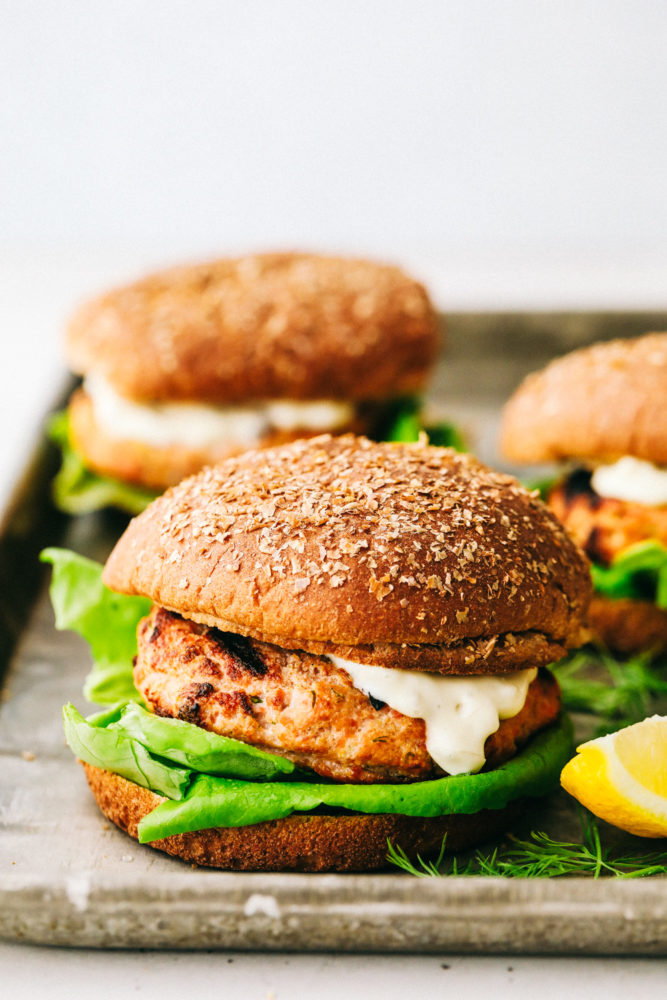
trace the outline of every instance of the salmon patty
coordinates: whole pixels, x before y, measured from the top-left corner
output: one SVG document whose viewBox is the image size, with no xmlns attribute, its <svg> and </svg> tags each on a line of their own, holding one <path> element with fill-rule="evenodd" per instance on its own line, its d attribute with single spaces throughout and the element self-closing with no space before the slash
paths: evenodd
<svg viewBox="0 0 667 1000">
<path fill-rule="evenodd" d="M 443 775 L 426 750 L 426 728 L 423 720 L 407 717 L 355 688 L 349 675 L 325 657 L 290 650 L 188 621 L 156 606 L 138 627 L 138 653 L 133 674 L 136 686 L 151 710 L 160 715 L 177 718 L 280 755 L 329 779 L 356 783 L 416 781 Z M 524 708 L 511 719 L 503 720 L 485 744 L 486 767 L 493 768 L 511 757 L 534 733 L 555 720 L 561 708 L 558 684 L 550 673 L 542 669 L 530 686 Z"/>
<path fill-rule="evenodd" d="M 605 566 L 610 564 L 617 555 L 633 544 L 650 539 L 656 539 L 667 547 L 667 508 L 620 500 L 601 496 L 592 489 L 590 470 L 577 470 L 564 481 L 553 488 L 549 495 L 548 504 L 571 536 L 580 546 L 592 561 Z"/>
</svg>

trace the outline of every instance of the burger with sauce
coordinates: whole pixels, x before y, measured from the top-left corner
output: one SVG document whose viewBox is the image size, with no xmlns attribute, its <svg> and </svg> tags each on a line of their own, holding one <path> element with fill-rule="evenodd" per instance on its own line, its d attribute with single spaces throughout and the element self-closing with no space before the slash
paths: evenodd
<svg viewBox="0 0 667 1000">
<path fill-rule="evenodd" d="M 503 416 L 501 446 L 506 456 L 516 462 L 567 462 L 566 471 L 548 490 L 548 504 L 592 561 L 595 592 L 588 617 L 592 633 L 612 650 L 622 653 L 667 649 L 667 333 L 652 333 L 639 338 L 601 343 L 566 355 L 525 380 L 507 404 Z"/>
<path fill-rule="evenodd" d="M 45 554 L 54 565 L 52 592 L 59 627 L 73 627 L 91 639 L 97 662 L 86 691 L 91 700 L 113 702 L 112 708 L 86 720 L 70 705 L 65 712 L 66 735 L 103 813 L 134 838 L 192 862 L 232 869 L 367 870 L 385 865 L 388 839 L 411 856 L 439 849 L 461 850 L 507 827 L 530 799 L 552 789 L 571 750 L 571 733 L 549 665 L 577 642 L 590 594 L 589 565 L 544 504 L 512 478 L 493 472 L 471 457 L 424 444 L 380 444 L 352 436 L 324 436 L 233 458 L 180 483 L 129 524 L 101 574 L 97 565 L 55 549 Z"/>
<path fill-rule="evenodd" d="M 84 378 L 65 412 L 53 419 L 51 430 L 65 457 L 53 491 L 59 507 L 73 514 L 111 505 L 136 514 L 163 490 L 205 466 L 252 448 L 270 446 L 325 432 L 381 434 L 398 402 L 422 391 L 437 350 L 436 315 L 423 287 L 396 268 L 368 261 L 292 253 L 255 255 L 172 269 L 102 295 L 82 306 L 69 323 L 66 346 L 70 367 Z"/>
</svg>

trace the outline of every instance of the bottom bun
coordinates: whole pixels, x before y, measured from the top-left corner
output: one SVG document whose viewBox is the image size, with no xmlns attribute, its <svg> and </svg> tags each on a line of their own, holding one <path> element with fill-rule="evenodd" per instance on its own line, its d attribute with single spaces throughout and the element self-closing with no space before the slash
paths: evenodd
<svg viewBox="0 0 667 1000">
<path fill-rule="evenodd" d="M 650 651 L 658 653 L 667 650 L 667 611 L 650 602 L 628 598 L 613 599 L 599 594 L 595 594 L 589 607 L 587 625 L 594 639 L 599 641 L 611 651 L 627 655 Z"/>
<path fill-rule="evenodd" d="M 484 810 L 472 815 L 461 814 L 436 817 L 411 817 L 391 814 L 327 813 L 295 814 L 289 817 L 241 827 L 215 828 L 181 834 L 154 841 L 147 845 L 194 864 L 231 870 L 262 871 L 366 871 L 387 867 L 388 839 L 412 858 L 438 853 L 445 835 L 448 852 L 467 849 L 506 830 L 521 812 L 521 803 L 518 799 L 501 810 Z M 132 837 L 137 838 L 139 822 L 163 801 L 162 797 L 116 774 L 82 762 L 89 785 L 103 814 Z"/>
</svg>

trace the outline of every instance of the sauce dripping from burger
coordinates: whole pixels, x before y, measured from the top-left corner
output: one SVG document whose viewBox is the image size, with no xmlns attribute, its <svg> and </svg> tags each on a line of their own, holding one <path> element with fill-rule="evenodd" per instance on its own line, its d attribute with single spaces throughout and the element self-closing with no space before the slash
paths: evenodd
<svg viewBox="0 0 667 1000">
<path fill-rule="evenodd" d="M 452 775 L 478 772 L 485 764 L 484 745 L 487 738 L 498 729 L 501 720 L 515 716 L 524 706 L 529 686 L 538 673 L 535 668 L 492 676 L 444 676 L 400 669 L 391 669 L 352 662 L 336 656 L 329 656 L 335 666 L 347 672 L 356 688 L 375 699 L 381 700 L 403 715 L 424 720 L 426 727 L 426 746 L 431 757 L 446 773 Z"/>
</svg>

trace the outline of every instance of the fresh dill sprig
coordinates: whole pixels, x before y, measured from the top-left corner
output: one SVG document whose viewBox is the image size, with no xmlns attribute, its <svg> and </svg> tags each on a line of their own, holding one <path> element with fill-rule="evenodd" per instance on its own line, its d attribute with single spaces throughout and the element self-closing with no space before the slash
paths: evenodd
<svg viewBox="0 0 667 1000">
<path fill-rule="evenodd" d="M 667 875 L 667 851 L 635 855 L 614 855 L 602 846 L 598 825 L 594 818 L 580 812 L 582 831 L 582 843 L 556 841 L 544 832 L 532 831 L 527 839 L 511 837 L 508 845 L 494 848 L 488 855 L 478 850 L 470 861 L 460 864 L 455 857 L 445 861 L 446 838 L 444 838 L 437 859 L 429 861 L 417 856 L 416 862 L 411 861 L 400 846 L 394 846 L 389 840 L 387 860 L 406 873 L 418 877 L 467 876 L 499 876 L 509 878 L 548 878 L 576 875 L 597 878 L 603 875 L 625 878 L 635 878 L 653 875 Z"/>
<path fill-rule="evenodd" d="M 418 867 L 409 859 L 400 845 L 394 846 L 389 838 L 387 841 L 388 847 L 387 860 L 401 869 L 417 877 L 430 877 L 444 874 L 441 870 L 446 848 L 446 834 L 443 838 L 439 854 L 435 860 L 425 860 L 418 854 L 416 859 Z M 457 865 L 455 857 L 449 864 Z"/>
<path fill-rule="evenodd" d="M 568 710 L 594 714 L 599 717 L 599 726 L 593 735 L 602 735 L 639 721 L 663 708 L 667 702 L 667 672 L 648 655 L 637 656 L 621 662 L 602 650 L 590 648 L 572 653 L 553 668 L 561 687 L 564 705 Z"/>
</svg>

